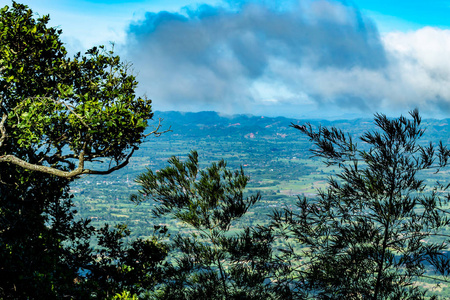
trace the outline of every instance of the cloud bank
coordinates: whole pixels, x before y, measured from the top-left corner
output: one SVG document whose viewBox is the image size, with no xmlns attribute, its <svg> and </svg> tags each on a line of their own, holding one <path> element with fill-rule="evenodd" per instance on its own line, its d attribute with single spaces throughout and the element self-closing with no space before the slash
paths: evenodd
<svg viewBox="0 0 450 300">
<path fill-rule="evenodd" d="M 446 113 L 450 111 L 450 56 L 450 31 L 429 28 L 407 33 L 389 33 L 381 38 L 374 23 L 363 15 L 356 7 L 337 1 L 313 0 L 299 1 L 265 1 L 230 1 L 221 6 L 202 5 L 195 7 L 188 7 L 179 13 L 163 12 L 146 14 L 144 19 L 129 26 L 127 34 L 127 53 L 138 71 L 141 84 L 149 96 L 154 99 L 155 109 L 195 111 L 202 110 L 214 110 L 230 113 L 246 113 L 296 116 L 312 114 L 316 116 L 327 116 L 324 112 L 354 112 L 371 114 L 376 111 L 387 113 L 403 112 L 418 107 L 425 113 Z"/>
</svg>

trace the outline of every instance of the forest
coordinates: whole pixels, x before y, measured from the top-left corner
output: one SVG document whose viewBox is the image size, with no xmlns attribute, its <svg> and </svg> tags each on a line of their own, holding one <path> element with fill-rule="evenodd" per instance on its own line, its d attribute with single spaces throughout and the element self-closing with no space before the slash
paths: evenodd
<svg viewBox="0 0 450 300">
<path fill-rule="evenodd" d="M 444 299 L 450 296 L 450 262 L 448 254 L 449 202 L 449 120 L 423 120 L 416 108 L 404 116 L 388 117 L 380 112 L 371 119 L 341 120 L 300 120 L 243 115 L 224 116 L 214 112 L 187 113 L 153 111 L 150 99 L 136 95 L 137 81 L 126 63 L 109 48 L 98 46 L 70 58 L 60 38 L 61 30 L 48 26 L 49 16 L 36 17 L 28 6 L 14 2 L 0 10 L 0 280 L 0 298 L 9 299 L 408 299 Z"/>
</svg>

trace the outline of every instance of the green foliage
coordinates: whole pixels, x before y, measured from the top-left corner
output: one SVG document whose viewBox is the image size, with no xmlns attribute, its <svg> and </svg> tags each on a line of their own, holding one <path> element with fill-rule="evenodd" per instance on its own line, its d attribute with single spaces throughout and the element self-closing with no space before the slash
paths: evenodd
<svg viewBox="0 0 450 300">
<path fill-rule="evenodd" d="M 67 220 L 71 218 L 71 202 L 67 188 L 57 188 L 61 183 L 60 179 L 37 176 L 28 176 L 25 180 L 21 181 L 19 176 L 14 184 L 0 184 L 0 276 L 2 280 L 0 284 L 0 298 L 9 298 L 46 297 L 59 294 L 65 294 L 76 276 L 76 268 L 71 268 L 66 265 L 72 263 L 72 255 L 61 247 L 61 241 L 69 237 L 77 237 L 82 233 L 77 230 L 80 224 L 76 223 L 67 224 Z M 42 185 L 53 185 L 55 189 L 42 189 Z M 50 227 L 48 222 L 53 223 Z M 10 174 L 14 174 L 11 169 Z"/>
<path fill-rule="evenodd" d="M 152 199 L 161 204 L 153 210 L 154 216 L 160 216 L 173 211 L 176 218 L 198 229 L 203 228 L 211 229 L 218 228 L 225 231 L 229 229 L 231 221 L 242 216 L 259 198 L 259 196 L 245 199 L 242 193 L 249 179 L 245 176 L 243 170 L 232 172 L 226 168 L 225 160 L 213 164 L 205 170 L 198 170 L 198 153 L 194 151 L 189 154 L 186 162 L 181 162 L 175 157 L 170 158 L 169 162 L 172 166 L 163 169 L 155 174 L 151 170 L 137 177 L 137 182 L 141 184 L 144 189 L 139 193 L 153 195 Z M 136 195 L 131 200 L 138 201 Z"/>
<path fill-rule="evenodd" d="M 153 236 L 147 239 L 137 239 L 127 243 L 123 242 L 129 233 L 124 225 L 119 225 L 112 230 L 107 226 L 97 229 L 91 225 L 89 220 L 76 219 L 67 180 L 33 172 L 23 173 L 23 169 L 10 167 L 1 171 L 9 173 L 14 182 L 1 182 L 0 187 L 0 278 L 0 298 L 35 298 L 43 299 L 67 297 L 78 299 L 86 299 L 92 297 L 105 298 L 123 290 L 138 293 L 151 288 L 160 281 L 162 264 L 168 252 L 168 248 L 161 240 L 166 235 L 158 230 Z M 92 240 L 97 240 L 97 246 L 93 248 Z"/>
<path fill-rule="evenodd" d="M 367 131 L 361 138 L 365 150 L 361 150 L 351 138 L 338 129 L 321 127 L 316 131 L 310 126 L 293 126 L 309 137 L 316 146 L 312 153 L 325 159 L 328 165 L 338 165 L 342 171 L 336 178 L 330 177 L 328 189 L 319 192 L 318 200 L 299 199 L 297 211 L 285 210 L 274 213 L 272 223 L 284 237 L 297 242 L 303 247 L 302 251 L 295 250 L 295 243 L 286 246 L 280 260 L 288 266 L 278 281 L 280 287 L 289 288 L 292 294 L 317 299 L 425 299 L 425 293 L 412 284 L 419 276 L 432 276 L 434 271 L 447 275 L 449 263 L 445 250 L 449 249 L 446 242 L 431 242 L 429 237 L 438 236 L 450 221 L 440 206 L 448 201 L 447 187 L 438 183 L 430 188 L 417 176 L 422 172 L 431 168 L 439 169 L 447 165 L 450 151 L 441 144 L 436 148 L 432 145 L 422 146 L 418 142 L 424 131 L 420 126 L 421 120 L 417 111 L 412 111 L 412 121 L 402 117 L 392 120 L 383 115 L 375 115 L 375 123 L 380 131 Z"/>
<path fill-rule="evenodd" d="M 137 300 L 139 299 L 137 295 L 133 294 L 132 296 L 131 293 L 128 291 L 124 291 L 120 294 L 118 293 L 111 299 L 116 300 Z"/>
<path fill-rule="evenodd" d="M 170 246 L 172 250 L 172 265 L 167 268 L 165 278 L 154 297 L 161 299 L 267 299 L 271 296 L 266 279 L 272 271 L 269 262 L 272 254 L 270 245 L 273 239 L 271 231 L 263 228 L 246 228 L 243 232 L 233 235 L 228 232 L 232 221 L 242 217 L 259 199 L 259 195 L 244 198 L 243 191 L 248 181 L 242 170 L 233 172 L 228 170 L 223 160 L 203 170 L 198 169 L 198 154 L 193 150 L 184 163 L 174 156 L 168 161 L 171 165 L 155 173 L 150 170 L 138 177 L 138 183 L 143 187 L 139 195 L 133 195 L 132 200 L 141 202 L 146 198 L 152 199 L 158 203 L 153 212 L 156 216 L 171 214 L 177 219 L 190 226 L 190 230 L 184 234 L 179 233 L 173 237 Z"/>
<path fill-rule="evenodd" d="M 117 225 L 112 231 L 107 224 L 104 227 L 96 231 L 94 236 L 98 237 L 98 245 L 97 249 L 89 248 L 86 263 L 81 267 L 86 274 L 82 276 L 78 275 L 79 284 L 83 289 L 91 291 L 91 294 L 101 299 L 109 297 L 122 291 L 126 291 L 132 293 L 133 295 L 152 290 L 162 279 L 163 271 L 165 267 L 163 263 L 168 253 L 168 246 L 160 240 L 165 237 L 165 232 L 160 230 L 155 230 L 155 234 L 151 238 L 134 240 L 129 243 L 124 243 L 124 238 L 129 237 L 129 231 L 125 225 Z"/>
<path fill-rule="evenodd" d="M 148 239 L 137 239 L 128 244 L 123 242 L 128 233 L 125 227 L 95 229 L 88 220 L 76 220 L 69 188 L 70 180 L 83 173 L 108 173 L 126 165 L 134 150 L 141 144 L 148 119 L 152 117 L 150 101 L 134 96 L 136 82 L 134 76 L 128 74 L 128 66 L 120 61 L 119 57 L 101 47 L 88 50 L 84 56 L 78 54 L 71 60 L 58 37 L 62 31 L 46 27 L 50 17 L 45 16 L 35 19 L 31 10 L 13 1 L 11 8 L 7 6 L 0 10 L 0 279 L 0 298 L 4 299 L 106 298 L 124 290 L 134 293 L 151 287 L 158 278 L 154 276 L 167 254 L 167 248 L 156 235 Z M 109 160 L 108 169 L 90 170 L 85 167 L 85 162 L 96 160 Z M 93 248 L 94 241 L 98 241 L 98 249 Z"/>
<path fill-rule="evenodd" d="M 131 154 L 142 142 L 148 119 L 152 117 L 150 100 L 136 97 L 135 90 L 137 83 L 134 76 L 129 74 L 130 67 L 111 51 L 106 51 L 103 46 L 89 49 L 84 56 L 79 53 L 70 59 L 59 37 L 61 30 L 46 27 L 50 17 L 46 16 L 35 19 L 30 9 L 23 5 L 13 2 L 12 7 L 4 7 L 0 12 L 0 108 L 2 119 L 0 126 L 0 162 L 10 162 L 26 168 L 70 178 L 85 173 L 102 173 L 109 172 L 126 164 Z M 110 160 L 112 164 L 105 170 L 88 170 L 83 163 L 100 158 Z"/>
<path fill-rule="evenodd" d="M 437 242 L 429 238 L 439 235 L 450 222 L 442 208 L 449 201 L 448 186 L 438 183 L 429 188 L 419 176 L 424 171 L 447 166 L 450 151 L 444 146 L 423 145 L 418 142 L 424 133 L 418 111 L 411 112 L 412 121 L 402 117 L 392 120 L 376 114 L 375 121 L 379 131 L 369 131 L 361 137 L 362 147 L 338 129 L 321 127 L 316 131 L 310 126 L 293 125 L 316 144 L 315 155 L 325 159 L 327 165 L 338 165 L 343 172 L 329 179 L 329 187 L 315 200 L 299 199 L 297 210 L 286 209 L 273 212 L 271 227 L 247 227 L 236 234 L 229 229 L 260 200 L 260 195 L 243 197 L 249 179 L 242 170 L 230 171 L 223 160 L 200 170 L 197 152 L 192 152 L 184 163 L 173 156 L 169 166 L 156 173 L 149 170 L 137 178 L 143 189 L 131 199 L 137 203 L 150 198 L 157 203 L 152 213 L 157 217 L 169 216 L 185 224 L 189 229 L 170 237 L 166 227 L 156 226 L 152 237 L 126 242 L 131 232 L 125 225 L 94 227 L 89 220 L 76 220 L 69 188 L 69 181 L 82 174 L 108 174 L 125 166 L 146 135 L 147 120 L 153 116 L 149 100 L 135 96 L 136 80 L 129 72 L 130 67 L 111 51 L 97 47 L 69 58 L 59 38 L 62 31 L 47 27 L 49 16 L 34 18 L 32 11 L 23 5 L 14 2 L 0 10 L 0 279 L 0 298 L 25 299 L 71 298 L 76 299 L 135 299 L 142 297 L 157 299 L 305 299 L 425 299 L 425 294 L 413 282 L 420 277 L 432 278 L 434 272 L 447 276 L 450 268 L 446 242 Z M 104 169 L 88 169 L 85 162 L 108 162 Z M 274 172 L 272 179 L 292 178 L 280 172 Z M 275 233 L 280 239 L 275 254 L 273 247 Z M 281 151 L 276 147 L 270 147 L 272 152 Z M 281 160 L 276 166 L 286 167 Z"/>
</svg>

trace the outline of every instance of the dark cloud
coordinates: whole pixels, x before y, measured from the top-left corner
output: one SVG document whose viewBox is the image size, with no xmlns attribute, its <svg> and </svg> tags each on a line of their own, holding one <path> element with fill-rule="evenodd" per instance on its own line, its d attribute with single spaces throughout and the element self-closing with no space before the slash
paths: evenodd
<svg viewBox="0 0 450 300">
<path fill-rule="evenodd" d="M 304 68 L 316 70 L 361 70 L 376 71 L 385 68 L 387 61 L 384 49 L 375 26 L 360 13 L 357 8 L 335 1 L 309 1 L 230 1 L 225 5 L 218 7 L 207 5 L 187 8 L 179 13 L 162 12 L 146 14 L 144 19 L 129 26 L 127 42 L 128 53 L 139 73 L 141 83 L 155 102 L 156 109 L 213 109 L 235 112 L 242 109 L 251 112 L 251 107 L 258 104 L 265 96 L 262 90 L 255 87 L 255 82 L 268 82 L 274 92 L 278 86 L 283 86 L 290 99 L 303 92 L 308 83 L 308 78 L 299 76 L 300 81 L 283 77 L 282 65 L 300 72 Z M 336 103 L 349 104 L 354 100 L 345 100 L 338 94 Z M 355 96 L 362 110 L 368 106 L 359 97 Z M 311 96 L 318 91 L 311 91 Z"/>
</svg>

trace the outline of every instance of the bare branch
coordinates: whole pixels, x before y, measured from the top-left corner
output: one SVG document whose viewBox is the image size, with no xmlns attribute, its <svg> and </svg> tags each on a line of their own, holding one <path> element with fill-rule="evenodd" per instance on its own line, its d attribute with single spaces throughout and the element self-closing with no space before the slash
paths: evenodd
<svg viewBox="0 0 450 300">
<path fill-rule="evenodd" d="M 154 126 L 155 129 L 149 133 L 143 136 L 146 137 L 152 135 L 152 134 L 158 137 L 165 133 L 170 132 L 172 132 L 170 125 L 169 127 L 170 128 L 164 131 L 160 132 L 157 131 L 161 128 L 162 124 L 160 123 L 164 120 L 160 118 L 158 120 L 158 124 L 155 128 Z"/>
<path fill-rule="evenodd" d="M 92 170 L 85 170 L 88 171 L 82 174 L 86 174 L 103 175 L 109 174 L 124 167 L 128 164 L 131 157 L 134 153 L 134 152 L 137 148 L 135 146 L 127 156 L 123 162 L 109 169 L 104 171 Z"/>
</svg>

